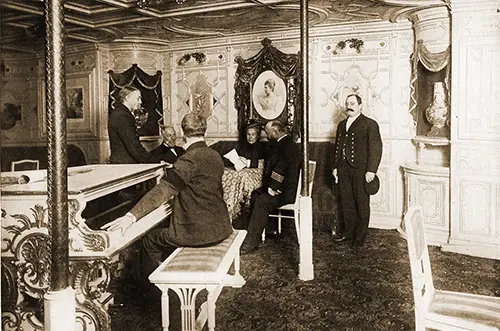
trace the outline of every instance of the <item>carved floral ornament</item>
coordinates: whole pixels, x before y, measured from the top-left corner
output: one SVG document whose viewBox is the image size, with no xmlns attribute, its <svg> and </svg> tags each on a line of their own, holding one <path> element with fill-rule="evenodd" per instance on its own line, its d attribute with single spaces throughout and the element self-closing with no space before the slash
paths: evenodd
<svg viewBox="0 0 500 331">
<path fill-rule="evenodd" d="M 200 64 L 206 61 L 206 56 L 204 53 L 200 52 L 194 52 L 192 53 L 187 53 L 180 57 L 177 62 L 179 66 L 182 66 L 186 64 L 192 58 L 194 58 L 197 63 Z"/>
<path fill-rule="evenodd" d="M 355 38 L 352 38 L 344 40 L 338 42 L 335 47 L 332 51 L 332 54 L 336 55 L 342 51 L 343 50 L 344 50 L 347 45 L 352 49 L 355 49 L 357 53 L 361 53 L 361 52 L 363 48 L 364 44 L 363 40 Z M 327 50 L 331 49 L 331 45 L 327 45 Z"/>
</svg>

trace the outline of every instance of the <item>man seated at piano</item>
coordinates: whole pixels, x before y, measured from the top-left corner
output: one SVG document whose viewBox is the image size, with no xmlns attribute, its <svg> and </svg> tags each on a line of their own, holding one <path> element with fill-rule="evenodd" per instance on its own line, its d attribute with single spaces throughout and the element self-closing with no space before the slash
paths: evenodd
<svg viewBox="0 0 500 331">
<path fill-rule="evenodd" d="M 146 279 L 159 265 L 164 259 L 178 247 L 210 246 L 220 243 L 230 235 L 233 231 L 227 207 L 223 197 L 222 179 L 224 168 L 222 157 L 212 148 L 207 147 L 204 137 L 207 128 L 206 119 L 190 112 L 182 118 L 181 126 L 185 141 L 185 153 L 180 156 L 171 168 L 167 168 L 165 175 L 156 186 L 151 189 L 127 214 L 101 227 L 111 231 L 121 230 L 124 234 L 129 227 L 165 202 L 170 201 L 172 212 L 168 227 L 152 229 L 143 239 L 140 256 L 141 264 L 140 280 L 144 285 L 149 284 Z"/>
<path fill-rule="evenodd" d="M 181 147 L 176 145 L 177 136 L 174 127 L 170 126 L 166 126 L 160 125 L 160 128 L 163 140 L 161 144 L 156 148 L 150 152 L 153 156 L 158 158 L 168 163 L 172 164 L 184 153 L 184 149 Z"/>
</svg>

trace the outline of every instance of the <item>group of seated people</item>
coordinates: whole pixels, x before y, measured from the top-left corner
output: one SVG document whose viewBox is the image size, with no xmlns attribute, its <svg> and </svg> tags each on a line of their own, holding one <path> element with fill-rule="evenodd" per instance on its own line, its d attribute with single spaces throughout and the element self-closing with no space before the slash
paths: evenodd
<svg viewBox="0 0 500 331">
<path fill-rule="evenodd" d="M 233 225 L 223 195 L 222 179 L 225 165 L 222 156 L 215 150 L 207 145 L 204 139 L 207 127 L 206 119 L 193 113 L 189 113 L 180 121 L 183 135 L 183 148 L 176 147 L 176 133 L 172 127 L 162 127 L 163 144 L 151 152 L 144 150 L 134 154 L 143 156 L 144 162 L 138 159 L 135 163 L 146 163 L 164 161 L 173 165 L 165 168 L 165 174 L 157 185 L 145 194 L 124 216 L 104 225 L 102 229 L 125 232 L 128 227 L 167 201 L 172 205 L 172 212 L 167 225 L 154 229 L 143 237 L 140 255 L 140 269 L 134 275 L 139 284 L 146 285 L 151 290 L 147 278 L 176 247 L 194 247 L 216 245 L 228 237 L 233 232 Z M 266 123 L 264 130 L 270 145 L 266 149 L 260 141 L 261 131 L 257 125 L 250 125 L 246 131 L 246 141 L 240 144 L 236 150 L 249 167 L 259 167 L 259 161 L 263 167 L 262 186 L 252 193 L 249 217 L 241 227 L 248 230 L 247 236 L 241 248 L 241 254 L 254 252 L 258 247 L 270 213 L 280 206 L 291 203 L 295 200 L 300 168 L 300 159 L 299 148 L 287 132 L 283 123 L 274 120 Z M 118 160 L 112 153 L 123 153 L 128 147 L 122 146 L 111 138 L 114 133 L 117 137 L 124 132 L 123 122 L 118 133 L 110 123 L 111 162 Z M 122 98 L 123 110 L 132 109 L 140 103 L 140 95 L 133 95 L 139 91 L 132 90 Z M 128 155 L 128 160 L 134 156 Z M 134 141 L 134 148 L 138 148 Z M 127 114 L 118 114 L 123 117 Z M 134 137 L 138 140 L 136 132 Z"/>
</svg>

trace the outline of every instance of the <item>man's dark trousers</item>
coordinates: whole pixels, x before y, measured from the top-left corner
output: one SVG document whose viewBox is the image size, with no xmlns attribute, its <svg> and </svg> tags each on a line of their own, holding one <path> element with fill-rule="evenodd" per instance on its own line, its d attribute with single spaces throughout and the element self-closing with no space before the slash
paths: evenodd
<svg viewBox="0 0 500 331">
<path fill-rule="evenodd" d="M 353 239 L 359 243 L 363 243 L 367 235 L 370 216 L 370 197 L 366 192 L 364 187 L 366 170 L 353 168 L 343 159 L 338 163 L 338 181 L 344 218 L 345 228 L 342 236 Z"/>
<path fill-rule="evenodd" d="M 257 244 L 260 243 L 262 233 L 266 227 L 270 213 L 275 210 L 279 207 L 283 205 L 283 203 L 278 195 L 276 196 L 272 196 L 269 194 L 262 187 L 260 189 L 253 191 L 251 197 L 251 215 L 248 228 L 248 234 L 247 235 L 253 244 Z"/>
</svg>

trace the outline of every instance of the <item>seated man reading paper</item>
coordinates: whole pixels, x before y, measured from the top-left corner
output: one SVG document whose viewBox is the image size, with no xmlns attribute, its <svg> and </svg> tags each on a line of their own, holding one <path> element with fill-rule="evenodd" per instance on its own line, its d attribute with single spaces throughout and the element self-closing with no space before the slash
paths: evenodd
<svg viewBox="0 0 500 331">
<path fill-rule="evenodd" d="M 191 246 L 208 246 L 218 244 L 228 237 L 233 231 L 227 207 L 223 199 L 222 179 L 224 168 L 221 156 L 214 150 L 206 145 L 204 137 L 207 127 L 206 120 L 202 117 L 191 113 L 184 116 L 181 125 L 185 140 L 185 153 L 179 157 L 173 167 L 166 170 L 166 174 L 161 180 L 159 184 L 152 189 L 124 216 L 101 227 L 105 229 L 126 231 L 130 225 L 136 222 L 166 201 L 171 200 L 172 213 L 168 227 L 155 229 L 150 232 L 144 237 L 141 249 L 141 281 L 146 281 L 149 274 L 155 270 L 166 256 L 178 247 Z"/>
</svg>

